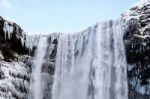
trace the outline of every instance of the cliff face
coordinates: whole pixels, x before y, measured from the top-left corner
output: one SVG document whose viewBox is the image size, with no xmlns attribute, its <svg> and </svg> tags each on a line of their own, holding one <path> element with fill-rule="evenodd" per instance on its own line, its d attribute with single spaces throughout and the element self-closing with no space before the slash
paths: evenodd
<svg viewBox="0 0 150 99">
<path fill-rule="evenodd" d="M 128 73 L 129 91 L 129 95 L 130 99 L 149 99 L 150 93 L 150 53 L 150 0 L 141 0 L 136 4 L 129 10 L 122 14 L 122 16 L 127 22 L 127 28 L 124 36 L 124 40 L 126 51 L 127 60 L 128 64 Z"/>
<path fill-rule="evenodd" d="M 22 29 L 17 25 L 15 23 L 9 22 L 0 17 L 0 98 L 3 99 L 25 99 L 25 98 L 27 94 L 29 83 L 29 75 L 31 71 L 31 56 L 29 56 L 29 51 L 30 49 L 22 45 L 21 42 L 23 35 L 25 35 L 22 31 Z"/>
<path fill-rule="evenodd" d="M 41 36 L 35 35 L 30 36 L 28 35 L 15 23 L 7 21 L 7 20 L 0 17 L 0 99 L 27 99 L 27 94 L 29 91 L 29 85 L 31 77 L 32 67 L 34 53 L 36 48 L 37 48 L 37 44 Z M 43 63 L 42 68 L 42 75 L 43 79 L 45 82 L 46 86 L 49 86 L 44 90 L 45 95 L 44 99 L 46 99 L 46 97 L 50 95 L 49 92 L 51 91 L 54 71 L 56 56 L 58 34 L 54 33 L 55 34 L 47 35 L 49 45 L 46 52 L 47 52 L 45 57 L 46 61 Z"/>
</svg>

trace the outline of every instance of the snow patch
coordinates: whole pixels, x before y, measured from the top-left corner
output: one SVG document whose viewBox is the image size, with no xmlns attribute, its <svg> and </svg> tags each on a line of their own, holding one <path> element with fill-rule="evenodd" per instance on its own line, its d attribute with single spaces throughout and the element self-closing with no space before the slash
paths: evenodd
<svg viewBox="0 0 150 99">
<path fill-rule="evenodd" d="M 145 5 L 146 5 L 150 4 L 150 0 L 139 0 L 139 2 L 138 2 L 131 7 L 138 7 L 139 9 L 143 7 Z"/>
</svg>

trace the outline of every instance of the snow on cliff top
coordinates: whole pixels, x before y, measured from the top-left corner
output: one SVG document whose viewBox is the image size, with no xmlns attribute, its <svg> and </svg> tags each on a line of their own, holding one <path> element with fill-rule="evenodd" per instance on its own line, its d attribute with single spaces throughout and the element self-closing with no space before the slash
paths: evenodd
<svg viewBox="0 0 150 99">
<path fill-rule="evenodd" d="M 145 14 L 143 13 L 145 9 L 143 9 L 143 7 L 147 7 L 150 8 L 150 0 L 140 0 L 132 6 L 131 9 L 130 9 L 126 11 L 122 14 L 122 17 L 128 20 L 133 18 L 138 19 Z"/>
<path fill-rule="evenodd" d="M 148 33 L 148 36 L 146 32 L 145 34 L 146 29 L 149 29 L 150 27 L 149 19 L 150 13 L 150 0 L 140 0 L 132 6 L 131 9 L 128 10 L 122 14 L 122 18 L 126 20 L 127 22 L 131 20 L 129 19 L 133 19 L 137 21 L 134 21 L 138 23 L 141 25 L 142 24 L 146 24 L 142 26 L 140 26 L 138 28 L 140 32 L 140 35 L 136 34 L 135 36 L 139 37 L 144 38 L 150 37 Z"/>
<path fill-rule="evenodd" d="M 146 5 L 150 4 L 150 0 L 139 0 L 139 1 L 132 6 L 132 7 L 136 7 L 141 8 L 145 5 Z"/>
</svg>

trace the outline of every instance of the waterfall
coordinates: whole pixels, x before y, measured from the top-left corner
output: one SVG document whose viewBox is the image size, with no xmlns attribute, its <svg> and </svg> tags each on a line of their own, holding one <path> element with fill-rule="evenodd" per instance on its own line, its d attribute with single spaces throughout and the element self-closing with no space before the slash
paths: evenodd
<svg viewBox="0 0 150 99">
<path fill-rule="evenodd" d="M 72 34 L 64 34 L 60 35 L 58 43 L 57 52 L 56 62 L 56 66 L 54 78 L 54 83 L 52 93 L 52 99 L 128 99 L 128 92 L 126 67 L 127 67 L 126 61 L 125 52 L 123 41 L 123 34 L 124 30 L 123 25 L 121 20 L 118 20 L 114 21 L 109 21 L 97 24 L 80 33 Z"/>
<path fill-rule="evenodd" d="M 40 37 L 36 52 L 34 57 L 32 67 L 33 65 L 32 70 L 31 79 L 29 88 L 29 92 L 28 99 L 43 99 L 43 93 L 44 87 L 43 83 L 41 79 L 42 79 L 41 76 L 42 78 L 41 69 L 42 65 L 44 61 L 44 57 L 46 53 L 46 49 L 48 45 L 47 42 L 47 37 Z"/>
</svg>

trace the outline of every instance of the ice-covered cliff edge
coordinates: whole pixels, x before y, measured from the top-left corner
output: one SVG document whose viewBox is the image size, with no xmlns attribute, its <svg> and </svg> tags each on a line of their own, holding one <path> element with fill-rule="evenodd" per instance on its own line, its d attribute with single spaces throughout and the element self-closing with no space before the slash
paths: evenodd
<svg viewBox="0 0 150 99">
<path fill-rule="evenodd" d="M 34 53 L 34 49 L 36 49 L 37 44 L 40 38 L 44 36 L 36 35 L 30 35 L 30 36 L 27 34 L 15 23 L 8 21 L 5 19 L 1 17 L 0 18 L 0 99 L 27 99 L 27 94 L 29 90 L 30 75 L 32 70 L 32 57 Z M 58 37 L 57 34 L 53 34 L 51 35 L 47 35 L 47 37 L 49 40 L 49 44 L 48 48 L 47 57 L 48 57 L 45 63 L 43 64 L 42 69 L 42 73 L 49 76 L 42 76 L 45 77 L 45 78 L 50 76 L 49 75 L 53 74 L 54 69 L 55 57 L 56 53 L 57 37 Z M 47 84 L 51 83 L 53 81 L 51 80 L 47 80 Z M 49 90 L 49 88 L 48 88 L 44 91 Z M 47 93 L 45 92 L 45 94 L 49 94 Z M 48 60 L 52 59 L 51 60 L 51 61 Z"/>
<path fill-rule="evenodd" d="M 122 14 L 122 18 L 126 19 L 127 23 L 127 28 L 126 32 L 124 36 L 124 41 L 126 49 L 126 53 L 128 64 L 128 73 L 129 91 L 129 95 L 130 99 L 149 99 L 150 93 L 150 53 L 150 0 L 140 0 L 139 2 L 133 5 L 131 9 L 127 10 L 126 12 Z"/>
</svg>

